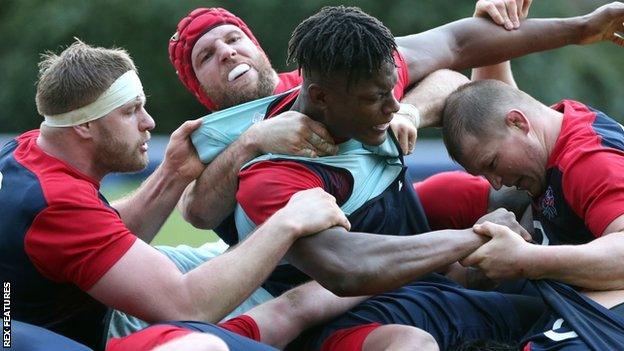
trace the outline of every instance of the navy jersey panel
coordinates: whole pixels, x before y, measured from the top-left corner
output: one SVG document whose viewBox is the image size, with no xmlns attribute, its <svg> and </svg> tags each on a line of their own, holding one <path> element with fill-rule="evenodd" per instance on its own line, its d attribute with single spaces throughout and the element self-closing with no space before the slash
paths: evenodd
<svg viewBox="0 0 624 351">
<path fill-rule="evenodd" d="M 550 308 L 549 313 L 545 314 L 528 335 L 522 343 L 528 343 L 532 350 L 556 350 L 558 346 L 575 347 L 581 347 L 585 345 L 586 349 L 599 351 L 604 350 L 620 350 L 624 342 L 624 317 L 616 311 L 610 310 L 586 297 L 565 284 L 547 280 L 542 280 L 533 282 L 542 295 L 544 300 Z"/>
<path fill-rule="evenodd" d="M 4 145 L 0 153 L 0 172 L 2 176 L 0 186 L 0 211 L 4 219 L 0 222 L 0 280 L 11 283 L 11 312 L 14 319 L 46 328 L 96 349 L 102 346 L 102 333 L 107 308 L 95 300 L 72 284 L 55 282 L 43 276 L 35 267 L 26 253 L 24 241 L 33 221 L 48 205 L 44 195 L 43 188 L 36 175 L 20 163 L 13 154 L 19 144 L 15 139 Z"/>
<path fill-rule="evenodd" d="M 544 245 L 581 244 L 587 243 L 595 238 L 591 232 L 586 226 L 584 220 L 578 216 L 565 199 L 562 185 L 563 173 L 557 168 L 550 168 L 546 174 L 547 183 L 548 185 L 543 195 L 533 202 L 533 214 L 535 223 L 533 235 L 535 242 Z"/>
<path fill-rule="evenodd" d="M 196 332 L 208 333 L 217 336 L 226 343 L 230 351 L 277 351 L 277 349 L 237 334 L 215 325 L 200 322 L 180 321 L 161 323 L 159 324 L 173 325 Z"/>
<path fill-rule="evenodd" d="M 435 338 L 441 351 L 467 341 L 484 339 L 502 341 L 518 341 L 524 334 L 514 305 L 501 293 L 468 290 L 440 274 L 431 274 L 423 278 L 393 291 L 375 296 L 363 302 L 339 318 L 331 322 L 317 335 L 313 339 L 313 347 L 318 350 L 324 341 L 336 331 L 360 325 L 373 323 L 386 324 L 398 324 L 414 326 L 425 330 Z"/>
</svg>

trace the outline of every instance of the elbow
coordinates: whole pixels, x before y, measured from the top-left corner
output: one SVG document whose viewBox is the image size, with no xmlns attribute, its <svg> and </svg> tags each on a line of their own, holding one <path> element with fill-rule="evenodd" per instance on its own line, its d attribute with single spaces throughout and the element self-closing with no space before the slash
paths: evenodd
<svg viewBox="0 0 624 351">
<path fill-rule="evenodd" d="M 207 220 L 201 211 L 194 209 L 190 207 L 180 207 L 180 211 L 184 220 L 191 224 L 194 227 L 200 229 L 207 229 L 205 230 L 213 229 L 216 225 L 211 221 Z"/>
</svg>

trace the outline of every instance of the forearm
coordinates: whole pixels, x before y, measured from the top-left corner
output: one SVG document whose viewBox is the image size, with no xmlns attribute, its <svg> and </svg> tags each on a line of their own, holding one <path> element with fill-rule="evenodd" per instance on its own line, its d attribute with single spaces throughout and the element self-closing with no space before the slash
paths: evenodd
<svg viewBox="0 0 624 351">
<path fill-rule="evenodd" d="M 526 19 L 520 28 L 512 31 L 504 30 L 489 20 L 481 18 L 471 18 L 459 20 L 415 35 L 397 38 L 397 43 L 408 64 L 410 75 L 410 82 L 415 83 L 430 73 L 441 68 L 448 68 L 458 70 L 495 64 L 516 57 L 534 52 L 557 48 L 565 45 L 581 43 L 586 23 L 585 17 L 574 17 L 562 19 Z"/>
<path fill-rule="evenodd" d="M 180 202 L 180 210 L 186 221 L 199 228 L 206 229 L 212 229 L 222 222 L 224 218 L 233 211 L 235 203 L 235 197 L 238 185 L 238 173 L 243 165 L 257 155 L 257 149 L 253 144 L 251 137 L 244 135 L 232 144 L 217 157 L 207 166 L 198 179 L 190 184 L 185 191 Z"/>
<path fill-rule="evenodd" d="M 184 276 L 181 288 L 187 291 L 188 300 L 194 305 L 193 310 L 199 314 L 200 320 L 214 323 L 220 320 L 234 309 L 256 289 L 261 285 L 279 262 L 295 239 L 297 230 L 284 224 L 284 219 L 275 218 L 274 220 L 270 219 L 243 242 L 231 250 L 207 262 L 198 268 L 189 272 Z"/>
<path fill-rule="evenodd" d="M 188 185 L 189 181 L 176 176 L 176 173 L 167 169 L 161 165 L 144 181 L 138 189 L 131 194 L 111 204 L 118 211 L 123 222 L 135 235 L 144 241 L 149 243 L 157 233 L 174 208 L 184 189 Z"/>
<path fill-rule="evenodd" d="M 527 256 L 527 262 L 522 262 L 526 269 L 526 277 L 533 279 L 551 279 L 592 290 L 607 290 L 624 289 L 624 268 L 621 263 L 624 259 L 624 233 L 614 233 L 605 236 L 583 245 L 569 245 L 547 246 L 533 245 L 531 254 Z"/>
<path fill-rule="evenodd" d="M 510 61 L 506 61 L 495 65 L 493 65 L 475 68 L 472 70 L 471 79 L 473 81 L 489 79 L 495 79 L 503 82 L 513 87 L 517 87 L 515 80 L 512 73 Z"/>
<path fill-rule="evenodd" d="M 432 73 L 424 79 L 416 86 L 406 93 L 401 102 L 412 104 L 419 110 L 420 118 L 419 128 L 436 127 L 441 127 L 441 116 L 445 103 L 447 97 L 458 88 L 469 81 L 465 76 L 460 73 L 449 70 L 439 70 Z"/>
<path fill-rule="evenodd" d="M 331 229 L 311 237 L 299 239 L 290 250 L 287 257 L 289 261 L 331 291 L 340 296 L 372 295 L 400 287 L 421 276 L 435 271 L 468 255 L 482 244 L 484 239 L 469 230 L 445 230 L 410 236 L 395 236 L 347 232 Z"/>
<path fill-rule="evenodd" d="M 310 327 L 331 319 L 348 310 L 368 297 L 363 296 L 340 298 L 321 286 L 317 282 L 313 281 L 288 291 L 276 298 L 253 308 L 245 314 L 254 319 L 260 330 L 261 342 L 283 349 L 288 343 L 296 338 L 301 332 Z"/>
</svg>

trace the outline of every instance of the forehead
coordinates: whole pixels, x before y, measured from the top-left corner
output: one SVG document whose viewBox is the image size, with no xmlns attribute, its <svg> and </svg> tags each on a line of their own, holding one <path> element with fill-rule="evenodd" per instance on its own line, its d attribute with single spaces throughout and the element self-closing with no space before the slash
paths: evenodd
<svg viewBox="0 0 624 351">
<path fill-rule="evenodd" d="M 482 138 L 478 138 L 471 134 L 467 134 L 462 137 L 461 144 L 462 154 L 458 160 L 461 164 L 469 173 L 476 174 L 480 174 L 483 169 L 488 165 L 498 150 L 496 141 L 491 138 L 488 141 Z"/>
<path fill-rule="evenodd" d="M 349 94 L 354 95 L 360 93 L 364 94 L 369 92 L 378 91 L 383 91 L 392 90 L 396 84 L 398 77 L 396 68 L 393 63 L 388 62 L 384 62 L 379 69 L 367 76 L 363 76 L 358 79 L 347 84 L 347 77 L 345 73 L 337 77 L 333 83 L 338 83 L 337 85 L 348 91 Z M 341 82 L 335 82 L 339 80 Z"/>
<path fill-rule="evenodd" d="M 214 43 L 215 40 L 223 38 L 231 34 L 238 34 L 248 39 L 247 35 L 238 27 L 234 25 L 230 24 L 222 24 L 224 25 L 219 25 L 213 28 L 200 37 L 195 44 L 192 51 L 196 55 L 196 51 L 200 50 Z"/>
</svg>

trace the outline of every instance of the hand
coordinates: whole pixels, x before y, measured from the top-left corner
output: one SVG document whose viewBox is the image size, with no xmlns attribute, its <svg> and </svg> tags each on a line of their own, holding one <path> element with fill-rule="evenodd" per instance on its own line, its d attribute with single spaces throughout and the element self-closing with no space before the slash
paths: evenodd
<svg viewBox="0 0 624 351">
<path fill-rule="evenodd" d="M 614 2 L 600 7 L 591 13 L 583 17 L 585 18 L 586 22 L 585 36 L 581 39 L 580 44 L 589 44 L 601 41 L 611 41 L 620 46 L 624 46 L 624 3 L 620 2 Z"/>
<path fill-rule="evenodd" d="M 476 2 L 474 17 L 489 17 L 497 24 L 503 26 L 506 30 L 511 30 L 519 28 L 521 20 L 527 17 L 532 0 L 480 0 Z"/>
<path fill-rule="evenodd" d="M 486 222 L 486 221 L 500 225 L 508 227 L 511 231 L 516 233 L 520 235 L 525 241 L 531 241 L 532 239 L 531 235 L 516 221 L 516 218 L 514 213 L 503 208 L 499 208 L 494 211 L 487 214 L 483 216 L 477 220 L 476 224 L 481 224 Z"/>
<path fill-rule="evenodd" d="M 293 195 L 285 207 L 276 212 L 275 220 L 284 221 L 296 228 L 296 233 L 298 237 L 314 234 L 334 226 L 341 226 L 350 231 L 350 223 L 342 211 L 336 203 L 335 198 L 320 188 L 315 188 L 299 192 Z"/>
<path fill-rule="evenodd" d="M 287 111 L 277 116 L 256 124 L 250 128 L 250 132 L 259 152 L 263 154 L 268 153 L 287 154 L 308 157 L 312 157 L 332 155 L 336 154 L 338 148 L 334 143 L 333 139 L 329 133 L 322 124 L 296 111 Z"/>
<path fill-rule="evenodd" d="M 391 121 L 390 126 L 395 135 L 396 136 L 402 151 L 404 155 L 409 155 L 413 150 L 417 137 L 417 129 L 413 122 L 406 116 L 401 114 L 394 114 L 393 118 Z"/>
<path fill-rule="evenodd" d="M 528 243 L 506 226 L 495 224 L 490 222 L 486 222 L 482 224 L 476 224 L 472 227 L 474 232 L 480 235 L 490 236 L 490 240 L 460 262 L 464 266 L 473 266 L 481 269 L 486 276 L 490 279 L 497 280 L 526 277 L 528 268 L 524 262 L 532 260 L 530 250 L 535 246 Z"/>
<path fill-rule="evenodd" d="M 202 118 L 191 121 L 187 121 L 172 133 L 165 154 L 163 162 L 163 168 L 175 173 L 177 177 L 184 180 L 191 181 L 197 178 L 206 166 L 202 164 L 192 143 L 190 136 L 193 132 L 201 126 Z"/>
</svg>

